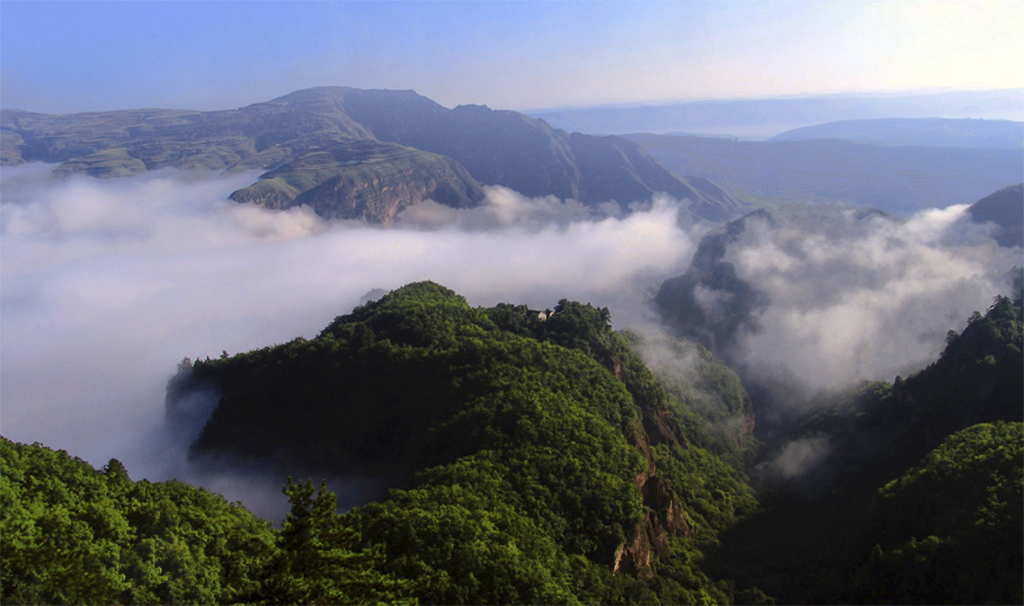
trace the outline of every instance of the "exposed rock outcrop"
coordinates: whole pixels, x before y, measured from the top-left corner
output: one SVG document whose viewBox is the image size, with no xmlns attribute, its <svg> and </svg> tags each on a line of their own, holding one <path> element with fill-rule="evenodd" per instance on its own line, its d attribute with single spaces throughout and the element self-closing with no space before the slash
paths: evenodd
<svg viewBox="0 0 1024 606">
<path fill-rule="evenodd" d="M 673 537 L 690 537 L 690 532 L 681 504 L 677 496 L 665 482 L 658 477 L 641 474 L 637 479 L 647 512 L 643 520 L 632 529 L 626 541 L 617 548 L 613 557 L 612 570 L 614 574 L 628 574 L 646 578 L 653 577 L 656 573 L 657 558 L 670 556 L 672 552 L 669 539 Z"/>
<path fill-rule="evenodd" d="M 460 164 L 446 157 L 393 144 L 353 139 L 344 141 L 327 149 L 313 150 L 282 166 L 266 173 L 253 185 L 235 192 L 230 196 L 234 201 L 254 203 L 270 208 L 280 209 L 306 204 L 320 216 L 327 219 L 362 219 L 390 226 L 401 209 L 428 199 L 456 208 L 474 207 L 483 197 L 482 188 Z"/>
</svg>

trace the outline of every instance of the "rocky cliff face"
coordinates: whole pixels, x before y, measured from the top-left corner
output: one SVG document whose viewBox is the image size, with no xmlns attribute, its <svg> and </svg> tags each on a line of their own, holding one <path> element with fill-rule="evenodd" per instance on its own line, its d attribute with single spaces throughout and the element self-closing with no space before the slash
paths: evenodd
<svg viewBox="0 0 1024 606">
<path fill-rule="evenodd" d="M 612 570 L 614 574 L 629 574 L 644 578 L 650 578 L 656 575 L 656 558 L 668 558 L 673 551 L 668 540 L 672 537 L 690 537 L 690 532 L 679 497 L 660 477 L 641 474 L 637 480 L 647 511 L 643 520 L 630 533 L 626 541 L 616 548 L 613 558 Z"/>
<path fill-rule="evenodd" d="M 484 198 L 482 188 L 463 167 L 449 158 L 397 145 L 361 140 L 347 140 L 325 150 L 310 151 L 292 161 L 266 173 L 252 186 L 234 192 L 231 196 L 234 201 L 253 203 L 270 208 L 280 209 L 306 204 L 325 219 L 361 219 L 390 226 L 401 209 L 428 199 L 456 208 L 471 207 Z"/>
<path fill-rule="evenodd" d="M 624 206 L 632 202 L 649 200 L 655 193 L 666 193 L 678 199 L 691 201 L 690 211 L 705 220 L 728 221 L 746 208 L 745 204 L 705 180 L 682 179 L 670 173 L 636 144 L 622 137 L 585 135 L 552 128 L 545 122 L 511 111 L 493 110 L 485 106 L 465 105 L 449 110 L 411 92 L 347 90 L 344 102 L 348 112 L 371 130 L 377 138 L 446 155 L 462 163 L 480 183 L 505 185 L 527 196 L 553 195 L 563 199 L 574 199 L 590 206 L 614 200 Z"/>
</svg>

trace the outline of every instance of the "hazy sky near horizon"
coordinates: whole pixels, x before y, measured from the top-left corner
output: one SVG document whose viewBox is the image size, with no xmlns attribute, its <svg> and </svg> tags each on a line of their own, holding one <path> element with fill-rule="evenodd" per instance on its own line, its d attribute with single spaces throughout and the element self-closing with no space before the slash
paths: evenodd
<svg viewBox="0 0 1024 606">
<path fill-rule="evenodd" d="M 30 2 L 0 1 L 0 106 L 52 113 L 158 107 L 212 110 L 239 107 L 312 86 L 337 85 L 365 88 L 413 89 L 447 106 L 475 103 L 516 110 L 673 100 L 933 89 L 999 89 L 1024 87 L 1024 40 L 1017 31 L 1024 20 L 1024 1 L 986 0 L 978 2 L 890 1 L 465 2 Z"/>
</svg>

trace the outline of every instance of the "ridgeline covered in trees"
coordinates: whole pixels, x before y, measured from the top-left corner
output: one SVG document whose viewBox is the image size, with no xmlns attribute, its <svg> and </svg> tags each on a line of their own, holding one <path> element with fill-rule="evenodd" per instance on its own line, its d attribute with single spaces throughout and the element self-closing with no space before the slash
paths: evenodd
<svg viewBox="0 0 1024 606">
<path fill-rule="evenodd" d="M 832 453 L 798 481 L 769 483 L 758 471 L 786 444 L 756 441 L 750 400 L 736 375 L 700 346 L 680 341 L 670 345 L 694 353 L 690 375 L 654 374 L 635 352 L 641 336 L 612 331 L 607 310 L 563 299 L 550 314 L 508 304 L 476 309 L 445 287 L 427 282 L 409 285 L 339 317 L 315 338 L 184 365 L 168 385 L 169 420 L 196 390 L 216 391 L 221 399 L 190 450 L 197 463 L 209 455 L 290 466 L 299 475 L 314 469 L 333 476 L 372 475 L 393 479 L 385 497 L 340 514 L 327 486 L 286 479 L 291 511 L 279 530 L 212 493 L 177 482 L 133 482 L 116 459 L 102 470 L 42 446 L 3 442 L 0 587 L 3 603 L 526 603 L 1020 602 L 1022 582 L 1022 374 L 1021 301 L 1002 298 L 948 340 L 946 351 L 933 366 L 892 385 L 871 384 L 821 407 L 788 440 L 817 436 L 833 445 Z"/>
</svg>

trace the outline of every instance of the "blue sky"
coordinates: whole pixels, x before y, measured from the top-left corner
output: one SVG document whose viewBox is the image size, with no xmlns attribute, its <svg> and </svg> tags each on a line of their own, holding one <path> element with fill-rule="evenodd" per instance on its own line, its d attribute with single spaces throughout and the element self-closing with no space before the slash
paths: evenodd
<svg viewBox="0 0 1024 606">
<path fill-rule="evenodd" d="M 1018 0 L 969 2 L 768 1 L 584 2 L 26 2 L 0 1 L 0 103 L 3 107 L 55 113 L 147 107 L 230 109 L 311 86 L 340 85 L 368 88 L 414 89 L 447 106 L 478 102 L 495 108 L 524 109 L 693 99 L 932 89 L 991 89 L 1024 87 L 1024 42 L 1016 30 L 1024 20 L 1024 3 Z"/>
</svg>

